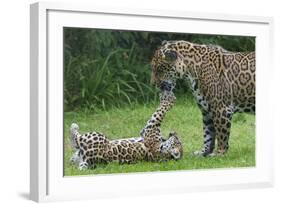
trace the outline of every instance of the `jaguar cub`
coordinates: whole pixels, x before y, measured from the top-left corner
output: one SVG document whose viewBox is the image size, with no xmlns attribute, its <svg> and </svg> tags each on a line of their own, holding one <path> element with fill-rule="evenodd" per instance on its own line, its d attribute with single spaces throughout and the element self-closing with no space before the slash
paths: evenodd
<svg viewBox="0 0 281 205">
<path fill-rule="evenodd" d="M 141 133 L 140 137 L 123 139 L 111 140 L 107 138 L 104 134 L 97 132 L 92 132 L 84 134 L 80 134 L 78 125 L 74 123 L 71 125 L 70 134 L 73 146 L 77 150 L 74 154 L 71 159 L 72 162 L 79 164 L 79 169 L 84 169 L 89 167 L 93 167 L 100 162 L 109 162 L 116 161 L 120 163 L 134 163 L 142 160 L 153 161 L 157 161 L 173 159 L 180 159 L 183 153 L 182 148 L 182 144 L 175 132 L 170 133 L 167 141 L 161 133 L 160 128 L 161 123 L 166 113 L 173 105 L 176 99 L 172 91 L 163 91 L 160 95 L 160 106 L 148 121 Z"/>
</svg>

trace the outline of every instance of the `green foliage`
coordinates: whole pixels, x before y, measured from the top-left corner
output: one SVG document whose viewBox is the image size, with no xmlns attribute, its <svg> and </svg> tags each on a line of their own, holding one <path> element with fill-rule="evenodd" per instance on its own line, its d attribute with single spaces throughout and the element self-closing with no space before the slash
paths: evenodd
<svg viewBox="0 0 281 205">
<path fill-rule="evenodd" d="M 64 28 L 64 107 L 65 111 L 84 109 L 90 110 L 103 109 L 107 110 L 113 107 L 119 107 L 131 105 L 138 103 L 147 103 L 157 99 L 157 89 L 150 85 L 150 67 L 149 63 L 155 49 L 160 45 L 163 40 L 187 40 L 192 42 L 219 45 L 231 51 L 249 51 L 255 49 L 255 37 L 226 36 L 172 33 L 146 32 L 123 31 L 71 28 Z M 178 95 L 186 94 L 188 90 L 186 82 L 180 81 L 177 89 Z"/>
<path fill-rule="evenodd" d="M 74 175 L 100 174 L 111 173 L 124 173 L 133 172 L 181 170 L 220 168 L 243 167 L 250 167 L 255 166 L 255 115 L 239 114 L 234 115 L 230 139 L 230 148 L 228 153 L 222 157 L 207 158 L 192 156 L 193 151 L 200 150 L 203 142 L 202 118 L 200 111 L 197 107 L 194 100 L 182 97 L 177 99 L 176 105 L 166 116 L 161 126 L 162 133 L 167 136 L 170 131 L 176 131 L 179 135 L 183 144 L 183 159 L 176 161 L 172 160 L 167 162 L 139 162 L 135 164 L 125 164 L 111 163 L 106 165 L 102 164 L 98 165 L 96 169 L 92 169 L 83 171 L 79 171 L 78 167 L 71 164 L 69 160 L 74 152 L 72 149 L 69 134 L 69 130 L 71 123 L 75 122 L 79 124 L 81 133 L 92 131 L 98 131 L 107 135 L 109 139 L 114 139 L 139 136 L 139 132 L 144 126 L 148 119 L 155 110 L 159 102 L 154 102 L 144 105 L 133 105 L 133 109 L 125 107 L 107 111 L 95 111 L 95 113 L 75 112 L 66 112 L 64 120 L 64 174 L 69 176 Z"/>
<path fill-rule="evenodd" d="M 125 104 L 130 104 L 138 102 L 147 102 L 151 99 L 154 99 L 156 95 L 155 89 L 149 85 L 149 78 L 145 78 L 149 75 L 149 69 L 148 65 L 135 64 L 137 57 L 134 51 L 135 49 L 134 44 L 131 49 L 126 49 L 118 48 L 111 52 L 104 58 L 100 58 L 93 60 L 84 56 L 70 57 L 70 61 L 65 67 L 64 94 L 65 92 L 65 105 L 78 108 L 83 107 L 90 109 L 101 108 L 105 109 L 111 106 L 118 107 Z"/>
</svg>

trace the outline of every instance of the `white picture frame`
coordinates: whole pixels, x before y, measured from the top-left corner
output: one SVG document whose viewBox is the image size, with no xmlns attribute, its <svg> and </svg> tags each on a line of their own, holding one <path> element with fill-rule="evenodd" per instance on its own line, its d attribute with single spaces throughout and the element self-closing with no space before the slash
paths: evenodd
<svg viewBox="0 0 281 205">
<path fill-rule="evenodd" d="M 265 82 L 270 86 L 270 76 L 268 70 L 273 69 L 272 63 L 272 31 L 273 19 L 268 17 L 242 16 L 220 14 L 171 11 L 165 11 L 116 8 L 98 8 L 94 5 L 40 2 L 31 5 L 30 25 L 30 63 L 31 67 L 30 76 L 30 116 L 31 122 L 30 133 L 30 198 L 36 202 L 57 200 L 90 199 L 120 196 L 124 197 L 128 196 L 148 194 L 178 193 L 192 191 L 200 191 L 273 186 L 273 134 L 270 128 L 270 121 L 272 114 L 267 108 L 271 97 Z M 184 32 L 195 33 L 256 36 L 257 75 L 256 148 L 256 166 L 252 168 L 247 168 L 199 170 L 145 173 L 119 174 L 77 177 L 63 177 L 63 113 L 62 109 L 63 99 L 62 79 L 63 58 L 62 27 L 75 27 L 162 31 Z"/>
</svg>

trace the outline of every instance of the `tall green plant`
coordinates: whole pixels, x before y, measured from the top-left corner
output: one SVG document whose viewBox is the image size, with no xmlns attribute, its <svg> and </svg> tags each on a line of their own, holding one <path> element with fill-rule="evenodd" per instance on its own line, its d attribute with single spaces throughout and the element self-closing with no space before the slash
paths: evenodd
<svg viewBox="0 0 281 205">
<path fill-rule="evenodd" d="M 67 105 L 66 109 L 73 109 L 76 107 L 86 107 L 92 109 L 98 108 L 107 109 L 113 107 L 140 102 L 148 102 L 150 98 L 155 98 L 156 91 L 153 87 L 149 86 L 149 80 L 150 79 L 138 74 L 143 74 L 147 77 L 149 76 L 149 70 L 148 66 L 144 67 L 137 63 L 133 45 L 131 49 L 117 49 L 109 53 L 105 59 L 101 58 L 97 60 L 93 60 L 83 57 L 72 58 L 71 62 L 66 65 L 65 72 L 65 104 Z M 76 87 L 71 90 L 67 89 L 72 85 L 73 75 L 75 75 Z M 68 80 L 71 83 L 67 84 Z"/>
</svg>

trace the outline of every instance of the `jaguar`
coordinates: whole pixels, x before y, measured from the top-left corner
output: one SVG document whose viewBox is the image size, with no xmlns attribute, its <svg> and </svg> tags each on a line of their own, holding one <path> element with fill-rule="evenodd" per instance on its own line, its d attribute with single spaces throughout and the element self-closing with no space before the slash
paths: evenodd
<svg viewBox="0 0 281 205">
<path fill-rule="evenodd" d="M 171 83 L 175 86 L 177 79 L 183 79 L 189 82 L 190 87 L 203 116 L 203 134 L 204 141 L 202 149 L 193 153 L 202 156 L 209 156 L 224 155 L 229 150 L 229 140 L 231 125 L 231 120 L 235 112 L 242 112 L 255 113 L 255 52 L 232 52 L 225 49 L 220 46 L 214 45 L 207 45 L 194 43 L 182 40 L 175 41 L 164 41 L 155 51 L 151 61 L 152 74 L 151 75 L 151 82 L 157 86 L 160 87 L 163 82 Z"/>
<path fill-rule="evenodd" d="M 182 144 L 176 132 L 171 132 L 166 140 L 161 132 L 160 127 L 162 121 L 165 115 L 171 108 L 175 102 L 176 98 L 172 91 L 165 90 L 160 95 L 160 105 L 150 118 L 141 132 L 139 137 L 110 140 L 106 135 L 98 132 L 93 132 L 82 134 L 79 133 L 79 126 L 75 123 L 72 124 L 70 128 L 70 133 L 72 145 L 76 150 L 70 160 L 76 164 L 78 164 L 80 170 L 86 169 L 90 167 L 95 167 L 97 163 L 103 162 L 106 163 L 114 161 L 121 163 L 133 163 L 144 160 L 149 161 L 165 161 L 171 159 L 179 160 L 183 154 Z"/>
</svg>

